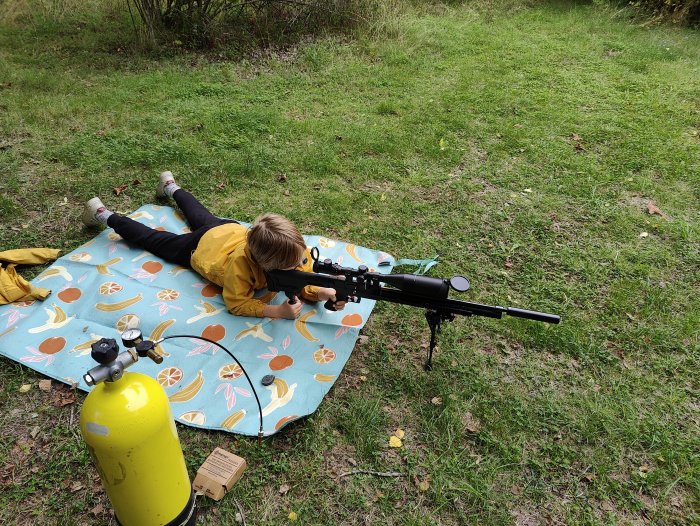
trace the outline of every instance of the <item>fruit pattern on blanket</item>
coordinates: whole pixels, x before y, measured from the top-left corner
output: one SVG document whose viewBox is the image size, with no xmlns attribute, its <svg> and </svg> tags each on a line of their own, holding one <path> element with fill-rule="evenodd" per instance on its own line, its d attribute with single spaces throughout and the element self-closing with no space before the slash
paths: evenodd
<svg viewBox="0 0 700 526">
<path fill-rule="evenodd" d="M 260 399 L 266 434 L 272 434 L 288 423 L 314 411 L 340 373 L 375 302 L 364 300 L 339 312 L 326 311 L 321 304 L 305 304 L 301 315 L 295 321 L 239 317 L 227 313 L 221 294 L 222 289 L 189 270 L 164 261 L 140 249 L 130 246 L 109 228 L 94 239 L 63 257 L 33 280 L 54 291 L 45 302 L 18 302 L 0 308 L 0 352 L 49 376 L 89 391 L 81 376 L 95 365 L 90 356 L 91 345 L 103 337 L 115 338 L 122 348 L 119 334 L 129 328 L 140 328 L 147 339 L 156 340 L 164 336 L 184 335 L 188 337 L 168 340 L 155 347 L 165 360 L 159 365 L 143 359 L 129 370 L 150 375 L 166 390 L 176 420 L 190 425 L 256 435 L 260 413 L 243 369 L 216 345 L 226 346 L 244 366 Z M 322 255 L 348 267 L 363 264 L 389 273 L 391 265 L 379 267 L 381 261 L 394 262 L 388 254 L 318 236 L 306 236 L 308 246 L 318 246 Z M 181 214 L 168 207 L 146 205 L 129 216 L 152 227 L 179 233 L 188 229 Z M 262 290 L 255 295 L 264 303 L 278 304 L 286 300 L 285 295 Z M 272 385 L 261 385 L 263 375 L 276 375 Z"/>
</svg>

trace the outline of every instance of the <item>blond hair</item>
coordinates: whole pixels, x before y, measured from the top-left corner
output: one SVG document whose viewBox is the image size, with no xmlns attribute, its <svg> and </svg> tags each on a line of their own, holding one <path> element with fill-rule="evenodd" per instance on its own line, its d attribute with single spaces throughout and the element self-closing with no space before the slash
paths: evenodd
<svg viewBox="0 0 700 526">
<path fill-rule="evenodd" d="M 296 227 L 291 221 L 280 215 L 269 213 L 260 216 L 256 219 L 247 234 L 247 243 L 252 256 L 256 263 L 265 270 L 286 269 L 299 265 L 303 256 L 306 246 L 305 241 Z"/>
</svg>

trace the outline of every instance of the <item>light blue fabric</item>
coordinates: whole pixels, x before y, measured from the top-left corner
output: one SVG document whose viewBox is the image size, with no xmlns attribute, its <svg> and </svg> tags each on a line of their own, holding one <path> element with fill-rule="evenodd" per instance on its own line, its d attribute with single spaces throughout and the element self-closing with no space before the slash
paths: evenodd
<svg viewBox="0 0 700 526">
<path fill-rule="evenodd" d="M 291 421 L 314 412 L 348 360 L 360 331 L 376 303 L 366 299 L 339 312 L 325 311 L 322 303 L 305 305 L 298 321 L 237 317 L 228 313 L 215 287 L 192 271 L 168 263 L 147 252 L 129 246 L 109 228 L 84 245 L 59 259 L 31 283 L 54 290 L 45 302 L 0 306 L 0 353 L 57 380 L 89 390 L 82 375 L 97 364 L 90 357 L 90 343 L 102 337 L 115 338 L 122 347 L 117 325 L 136 321 L 146 338 L 181 334 L 200 335 L 219 341 L 240 360 L 253 382 L 263 408 L 265 434 L 272 434 Z M 219 429 L 247 435 L 258 434 L 259 414 L 250 385 L 225 352 L 199 339 L 168 339 L 159 347 L 165 358 L 160 366 L 144 358 L 128 370 L 147 374 L 164 383 L 175 418 L 181 423 L 209 429 Z M 364 265 L 388 274 L 396 262 L 390 254 L 316 236 L 304 236 L 308 247 L 319 246 L 321 258 L 329 258 L 345 266 Z M 179 233 L 188 227 L 172 207 L 145 205 L 129 216 L 148 225 Z M 261 385 L 262 376 L 274 374 L 278 381 L 267 388 Z M 281 292 L 270 303 L 278 304 L 287 299 Z"/>
</svg>

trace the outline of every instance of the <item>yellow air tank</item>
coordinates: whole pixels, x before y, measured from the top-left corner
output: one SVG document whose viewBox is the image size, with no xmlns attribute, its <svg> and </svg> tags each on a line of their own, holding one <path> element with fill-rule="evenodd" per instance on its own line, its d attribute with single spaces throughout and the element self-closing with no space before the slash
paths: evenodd
<svg viewBox="0 0 700 526">
<path fill-rule="evenodd" d="M 124 526 L 194 526 L 196 519 L 194 496 L 166 393 L 157 381 L 143 374 L 124 372 L 125 368 L 137 361 L 140 355 L 162 360 L 150 348 L 148 352 L 138 347 L 119 353 L 115 340 L 102 339 L 93 345 L 92 356 L 101 364 L 84 375 L 85 382 L 95 386 L 83 403 L 80 418 L 81 431 L 115 513 L 118 523 Z"/>
</svg>

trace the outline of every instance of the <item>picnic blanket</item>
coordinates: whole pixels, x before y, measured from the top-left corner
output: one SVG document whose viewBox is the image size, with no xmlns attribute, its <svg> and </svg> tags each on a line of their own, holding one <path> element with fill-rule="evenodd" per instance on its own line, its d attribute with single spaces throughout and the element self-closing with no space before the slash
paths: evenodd
<svg viewBox="0 0 700 526">
<path fill-rule="evenodd" d="M 274 434 L 287 423 L 314 412 L 341 372 L 375 303 L 369 300 L 348 304 L 342 312 L 326 311 L 321 303 L 304 305 L 301 316 L 296 321 L 238 317 L 227 312 L 219 288 L 192 271 L 167 262 L 129 245 L 110 228 L 92 240 L 59 259 L 31 282 L 54 290 L 45 302 L 29 301 L 0 306 L 0 353 L 55 379 L 90 391 L 82 376 L 96 364 L 90 356 L 91 344 L 103 337 L 115 338 L 121 347 L 120 333 L 129 328 L 140 327 L 144 337 L 155 341 L 163 336 L 185 334 L 212 339 L 229 349 L 242 364 L 251 379 L 262 406 L 265 435 Z M 165 357 L 162 365 L 143 358 L 129 369 L 155 378 L 166 389 L 176 421 L 187 425 L 256 436 L 259 428 L 259 412 L 253 393 L 240 367 L 219 347 L 194 337 L 165 340 L 156 350 Z M 387 274 L 396 262 L 389 254 L 319 236 L 304 236 L 308 247 L 318 246 L 322 258 L 329 258 L 345 266 L 364 265 Z M 154 228 L 180 233 L 189 231 L 181 212 L 167 206 L 145 205 L 129 216 Z M 274 305 L 286 300 L 285 295 L 262 290 L 255 296 Z M 265 388 L 261 382 L 263 375 L 275 375 L 274 382 Z"/>
</svg>

